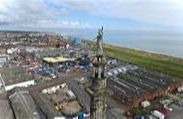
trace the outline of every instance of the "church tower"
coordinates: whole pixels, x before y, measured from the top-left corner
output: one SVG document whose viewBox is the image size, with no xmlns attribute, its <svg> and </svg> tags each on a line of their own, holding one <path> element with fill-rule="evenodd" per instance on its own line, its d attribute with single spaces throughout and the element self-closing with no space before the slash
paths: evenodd
<svg viewBox="0 0 183 119">
<path fill-rule="evenodd" d="M 106 119 L 106 95 L 105 97 L 106 83 L 105 73 L 106 65 L 106 60 L 104 56 L 103 55 L 103 46 L 102 48 L 103 42 L 102 44 L 103 36 L 103 28 L 101 29 L 99 29 L 97 37 L 97 49 L 96 56 L 94 58 L 92 62 L 93 66 L 92 73 L 92 84 L 89 90 L 90 90 L 91 100 L 90 109 L 91 115 L 91 119 Z"/>
</svg>

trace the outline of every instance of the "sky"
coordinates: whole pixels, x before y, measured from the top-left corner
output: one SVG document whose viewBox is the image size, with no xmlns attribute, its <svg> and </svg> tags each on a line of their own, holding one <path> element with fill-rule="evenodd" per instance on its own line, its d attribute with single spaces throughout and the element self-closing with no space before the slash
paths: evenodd
<svg viewBox="0 0 183 119">
<path fill-rule="evenodd" d="M 114 29 L 137 30 L 178 30 L 183 31 L 183 0 L 0 0 L 0 30 L 11 30 L 15 29 L 22 30 L 30 29 L 35 30 L 40 29 L 59 29 L 66 28 L 81 29 L 85 29 L 89 28 L 94 29 L 99 27 L 102 25 L 108 29 Z"/>
</svg>

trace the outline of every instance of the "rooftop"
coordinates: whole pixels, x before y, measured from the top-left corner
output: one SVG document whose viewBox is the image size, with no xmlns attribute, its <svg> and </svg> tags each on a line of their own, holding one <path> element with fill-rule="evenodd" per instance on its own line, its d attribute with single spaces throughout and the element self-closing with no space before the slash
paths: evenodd
<svg viewBox="0 0 183 119">
<path fill-rule="evenodd" d="M 14 116 L 11 108 L 9 104 L 9 101 L 4 99 L 2 100 L 0 100 L 0 118 L 3 119 L 14 119 Z"/>
<path fill-rule="evenodd" d="M 28 91 L 24 90 L 20 90 L 19 88 L 15 88 L 12 92 L 13 92 L 9 97 L 9 98 L 11 102 L 12 107 L 16 118 L 19 119 L 40 119 L 40 115 L 39 115 L 35 105 L 34 101 L 30 95 Z"/>
<path fill-rule="evenodd" d="M 129 70 L 123 73 L 121 70 L 120 74 L 117 69 L 116 71 L 118 73 L 117 76 L 109 78 L 108 83 L 110 84 L 109 87 L 111 87 L 113 90 L 116 96 L 119 98 L 127 103 L 127 100 L 139 102 L 144 99 L 149 100 L 152 98 L 156 97 L 163 94 L 166 91 L 164 90 L 169 91 L 174 89 L 177 83 L 176 80 L 169 76 L 158 72 L 145 69 L 141 68 L 137 68 L 139 69 Z M 112 86 L 111 84 L 112 82 Z"/>
<path fill-rule="evenodd" d="M 46 57 L 42 59 L 44 60 L 42 61 L 45 61 L 49 63 L 56 63 L 69 61 L 73 61 L 75 59 L 70 58 L 58 57 Z"/>
<path fill-rule="evenodd" d="M 26 73 L 26 69 L 18 66 L 12 66 L 10 67 L 6 67 L 0 68 L 0 71 L 3 79 L 5 83 L 5 85 L 9 85 L 25 81 L 30 80 L 33 78 Z"/>
<path fill-rule="evenodd" d="M 37 92 L 33 94 L 33 96 L 35 99 L 35 100 L 41 109 L 49 118 L 65 116 L 68 117 L 72 115 L 76 115 L 80 112 L 82 108 L 78 101 L 77 101 L 75 96 L 73 92 L 70 90 L 66 84 L 60 84 L 62 85 L 58 85 L 42 90 L 42 92 Z"/>
</svg>

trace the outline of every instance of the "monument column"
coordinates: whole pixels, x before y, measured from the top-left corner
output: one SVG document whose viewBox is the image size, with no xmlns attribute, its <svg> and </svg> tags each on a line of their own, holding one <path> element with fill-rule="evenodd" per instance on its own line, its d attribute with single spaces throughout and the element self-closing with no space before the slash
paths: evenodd
<svg viewBox="0 0 183 119">
<path fill-rule="evenodd" d="M 106 86 L 106 80 L 105 75 L 106 61 L 105 57 L 103 55 L 103 49 L 102 45 L 103 35 L 103 27 L 100 29 L 99 29 L 97 37 L 97 50 L 96 55 L 93 60 L 92 62 L 93 66 L 92 77 L 92 84 L 89 90 L 90 90 L 91 100 L 90 109 L 91 115 L 91 119 L 106 119 L 106 98 L 105 94 Z"/>
</svg>

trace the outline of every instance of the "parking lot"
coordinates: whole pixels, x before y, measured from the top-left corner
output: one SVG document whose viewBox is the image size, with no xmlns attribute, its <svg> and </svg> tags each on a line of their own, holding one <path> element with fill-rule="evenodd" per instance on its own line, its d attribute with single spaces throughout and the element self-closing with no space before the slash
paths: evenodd
<svg viewBox="0 0 183 119">
<path fill-rule="evenodd" d="M 183 119 L 183 105 L 178 105 L 174 103 L 169 106 L 172 108 L 172 112 L 171 112 L 167 115 L 167 119 Z M 183 100 L 183 99 L 182 98 L 182 100 Z"/>
</svg>

